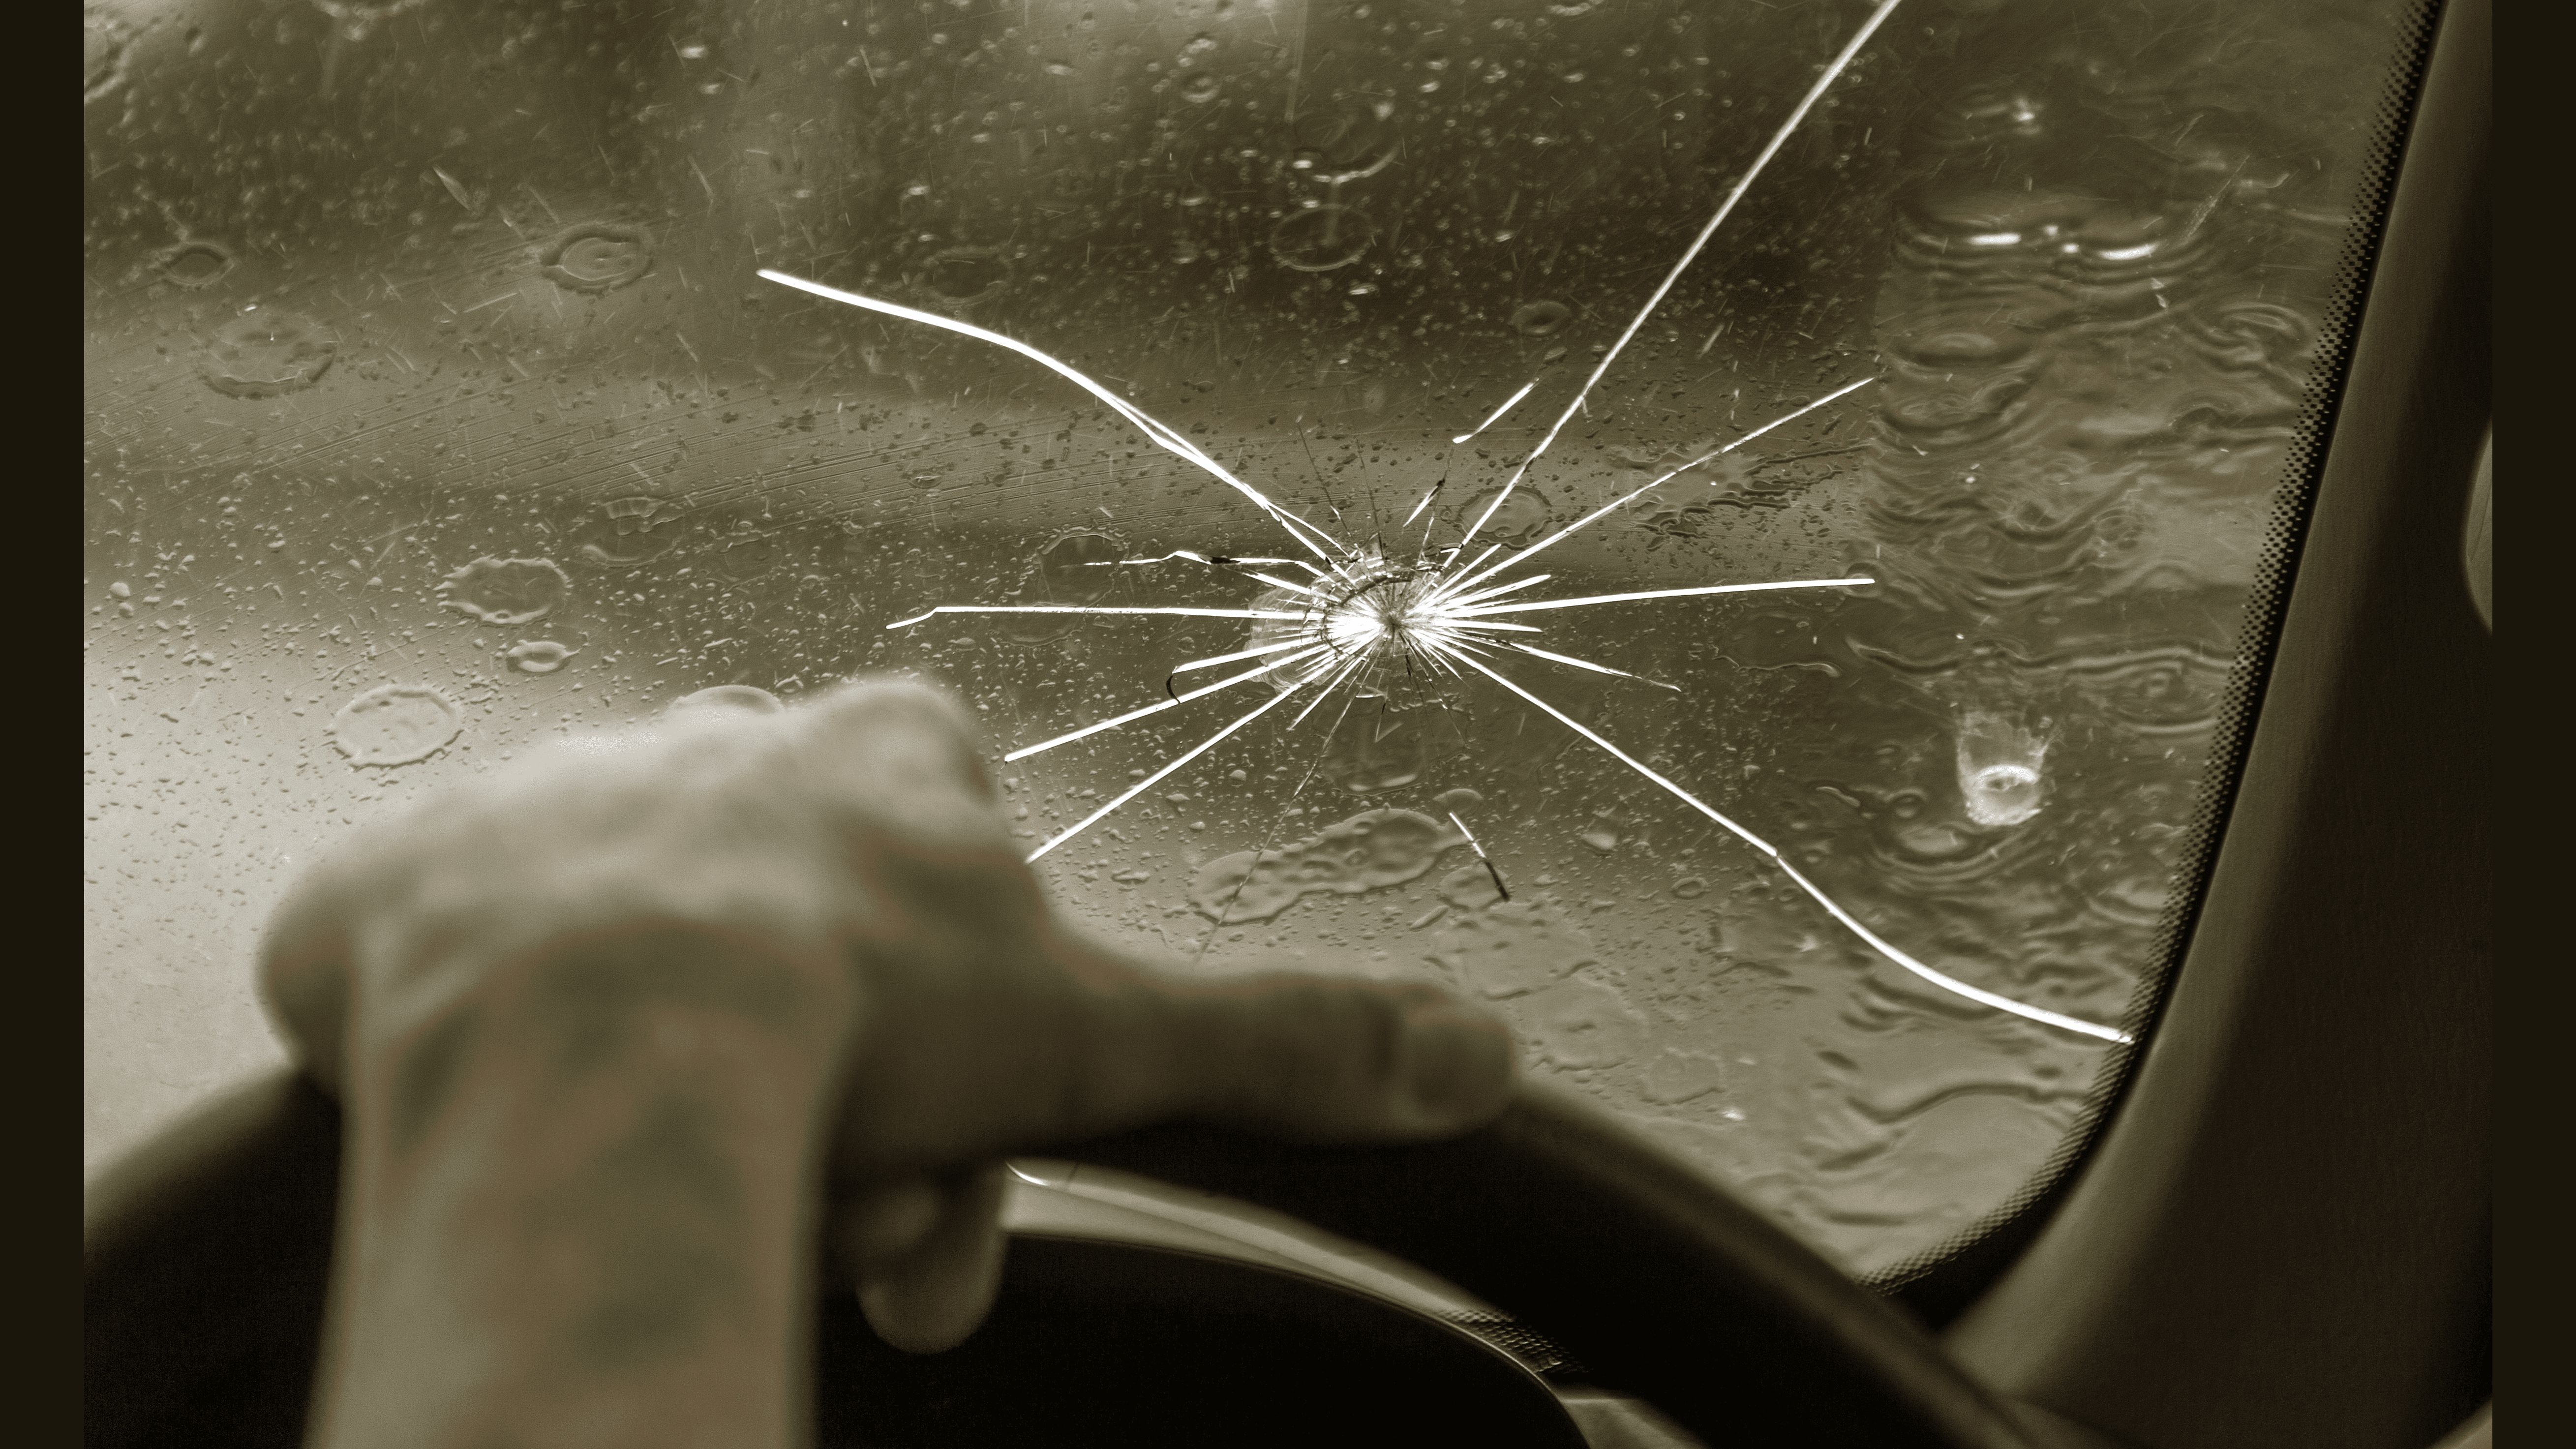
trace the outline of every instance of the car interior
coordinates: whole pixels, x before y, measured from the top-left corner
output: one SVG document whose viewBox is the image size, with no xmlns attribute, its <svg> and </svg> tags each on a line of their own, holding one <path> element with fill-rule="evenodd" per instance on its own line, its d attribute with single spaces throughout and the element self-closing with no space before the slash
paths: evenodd
<svg viewBox="0 0 2576 1449">
<path fill-rule="evenodd" d="M 1317 1147 L 1180 1122 L 1014 1158 L 1001 1300 L 961 1348 L 902 1354 L 827 1287 L 815 1336 L 815 1444 L 1927 1445 L 1951 1449 L 2460 1449 L 2492 1443 L 2488 673 L 2492 636 L 2487 0 L 589 0 L 86 0 L 84 1437 L 92 1446 L 301 1444 L 338 1214 L 338 1108 L 288 1066 L 255 993 L 258 932 L 286 888 L 349 831 L 551 740 L 643 728 L 676 710 L 774 710 L 867 674 L 935 679 L 976 714 L 1015 834 L 1066 919 L 1169 970 L 1213 977 L 1272 964 L 1449 985 L 1509 1018 L 1526 1056 L 1500 1121 L 1426 1146 Z"/>
</svg>

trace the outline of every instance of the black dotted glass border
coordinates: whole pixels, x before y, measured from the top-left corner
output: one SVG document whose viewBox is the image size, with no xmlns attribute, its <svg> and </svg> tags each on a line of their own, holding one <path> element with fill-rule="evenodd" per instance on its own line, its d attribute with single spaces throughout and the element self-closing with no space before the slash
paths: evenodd
<svg viewBox="0 0 2576 1449">
<path fill-rule="evenodd" d="M 2212 865 L 2236 792 L 2274 654 L 2314 495 L 2343 398 L 2355 332 L 2378 257 L 2381 235 L 2443 6 L 2440 0 L 2416 0 L 2397 23 L 2400 42 L 2375 110 L 2362 175 L 2320 330 L 2305 403 L 2276 490 L 2272 516 L 2245 606 L 2236 658 L 2219 704 L 2199 791 L 2148 962 L 2133 991 L 2122 1025 L 2136 1044 L 2108 1049 L 2076 1122 L 2044 1166 L 1997 1208 L 1949 1240 L 1863 1278 L 1864 1285 L 1897 1301 L 1930 1327 L 1944 1327 L 1982 1294 L 2041 1229 L 2123 1098 L 2139 1055 L 2152 1036 L 2205 897 Z"/>
</svg>

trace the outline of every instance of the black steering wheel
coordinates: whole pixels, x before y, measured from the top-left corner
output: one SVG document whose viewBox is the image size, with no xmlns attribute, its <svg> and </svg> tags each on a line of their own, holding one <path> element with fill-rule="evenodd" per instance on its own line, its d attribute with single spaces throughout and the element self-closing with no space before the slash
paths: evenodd
<svg viewBox="0 0 2576 1449">
<path fill-rule="evenodd" d="M 1195 1124 L 1157 1127 L 1052 1152 L 1272 1207 L 1414 1262 L 1537 1327 L 1586 1363 L 1595 1383 L 1643 1398 L 1708 1444 L 2024 1449 L 2029 1444 L 2008 1409 L 1908 1319 L 1732 1196 L 1573 1094 L 1526 1083 L 1501 1119 L 1461 1138 L 1423 1146 L 1297 1146 Z M 336 1197 L 339 1148 L 337 1108 L 302 1079 L 280 1073 L 220 1100 L 112 1169 L 90 1188 L 85 1225 L 85 1437 L 91 1446 L 181 1442 L 204 1446 L 294 1441 L 318 1343 Z M 257 1428 L 255 1406 L 295 1405 L 289 1428 Z"/>
</svg>

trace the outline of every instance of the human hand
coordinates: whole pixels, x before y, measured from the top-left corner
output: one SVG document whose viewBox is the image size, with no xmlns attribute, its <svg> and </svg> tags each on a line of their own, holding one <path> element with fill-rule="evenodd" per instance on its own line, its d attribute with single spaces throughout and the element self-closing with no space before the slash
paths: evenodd
<svg viewBox="0 0 2576 1449">
<path fill-rule="evenodd" d="M 923 1352 L 959 1343 L 990 1308 L 1002 1257 L 1000 1156 L 1184 1116 L 1310 1140 L 1409 1140 L 1464 1131 L 1501 1111 L 1514 1067 L 1508 1027 L 1437 988 L 1284 974 L 1207 983 L 1161 973 L 1066 931 L 1051 915 L 1006 828 L 960 709 L 924 686 L 873 682 L 782 715 L 678 719 L 632 739 L 561 744 L 382 827 L 298 889 L 265 942 L 263 986 L 304 1068 L 344 1104 L 343 1210 L 313 1443 L 379 1446 L 513 1439 L 552 1445 L 793 1444 L 805 1435 L 807 1344 L 819 1249 L 888 1342 Z"/>
</svg>

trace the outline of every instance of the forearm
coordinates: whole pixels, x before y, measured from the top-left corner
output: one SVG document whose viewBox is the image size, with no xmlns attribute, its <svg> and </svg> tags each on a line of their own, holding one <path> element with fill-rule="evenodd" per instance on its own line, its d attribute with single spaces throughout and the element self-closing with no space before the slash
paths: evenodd
<svg viewBox="0 0 2576 1449">
<path fill-rule="evenodd" d="M 442 1007 L 436 969 L 383 993 L 347 1096 L 359 1146 L 347 1169 L 341 1251 L 315 1444 L 325 1446 L 788 1446 L 802 1443 L 821 1162 L 852 1005 L 849 978 L 832 963 L 789 961 L 707 933 L 664 928 L 470 973 L 484 984 L 471 1009 Z"/>
</svg>

